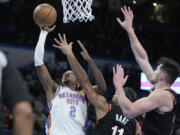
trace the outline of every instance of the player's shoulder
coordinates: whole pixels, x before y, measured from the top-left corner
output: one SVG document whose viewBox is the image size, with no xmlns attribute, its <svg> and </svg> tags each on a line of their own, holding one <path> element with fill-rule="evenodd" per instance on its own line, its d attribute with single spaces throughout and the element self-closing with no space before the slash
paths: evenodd
<svg viewBox="0 0 180 135">
<path fill-rule="evenodd" d="M 150 98 L 152 98 L 154 102 L 163 102 L 163 103 L 167 101 L 169 98 L 169 100 L 172 99 L 172 95 L 171 92 L 170 92 L 167 90 L 166 90 L 159 88 L 161 89 L 157 89 L 153 91 L 150 95 Z"/>
<path fill-rule="evenodd" d="M 172 91 L 173 90 L 160 88 L 158 89 L 157 89 L 152 92 L 154 94 L 152 95 L 161 96 L 168 96 L 173 94 Z"/>
<path fill-rule="evenodd" d="M 80 95 L 85 95 L 84 90 L 77 90 L 76 93 Z"/>
</svg>

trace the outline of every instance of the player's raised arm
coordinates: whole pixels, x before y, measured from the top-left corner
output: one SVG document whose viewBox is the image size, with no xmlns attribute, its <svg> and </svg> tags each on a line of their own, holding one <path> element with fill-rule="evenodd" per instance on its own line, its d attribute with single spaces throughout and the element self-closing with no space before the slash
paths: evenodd
<svg viewBox="0 0 180 135">
<path fill-rule="evenodd" d="M 82 42 L 78 40 L 77 43 L 78 41 L 79 46 L 80 46 L 82 51 L 81 52 L 82 57 L 87 61 L 90 66 L 91 70 L 92 69 L 96 84 L 97 85 L 93 87 L 97 90 L 95 91 L 97 91 L 102 94 L 105 93 L 105 92 L 107 88 L 107 86 L 104 78 L 101 72 L 92 58 L 89 54 L 87 50 L 84 46 Z"/>
<path fill-rule="evenodd" d="M 46 38 L 48 33 L 54 30 L 55 28 L 55 26 L 51 27 L 53 28 L 47 28 L 41 29 L 40 35 L 39 38 L 37 45 L 35 49 L 34 57 L 35 65 L 38 75 L 39 78 L 42 84 L 47 95 L 47 98 L 50 99 L 52 98 L 54 94 L 54 90 L 56 90 L 57 85 L 52 79 L 45 65 L 43 60 L 44 56 L 45 46 L 44 48 Z"/>
<path fill-rule="evenodd" d="M 118 97 L 118 103 L 121 108 L 123 112 L 126 117 L 132 118 L 145 113 L 161 106 L 164 104 L 166 99 L 163 98 L 162 99 L 162 94 L 164 98 L 165 97 L 168 95 L 164 95 L 160 92 L 158 92 L 158 91 L 151 94 L 147 97 L 139 99 L 132 103 L 126 96 L 123 88 L 124 82 L 126 79 L 124 77 L 124 72 L 123 68 L 119 65 L 117 65 L 116 68 L 114 66 L 113 71 L 113 81 Z M 165 92 L 164 94 L 166 94 Z"/>
<path fill-rule="evenodd" d="M 154 78 L 153 70 L 149 62 L 148 56 L 145 50 L 138 39 L 135 33 L 132 25 L 133 23 L 133 16 L 134 18 L 133 12 L 130 8 L 125 6 L 124 8 L 121 8 L 121 10 L 124 16 L 125 20 L 123 21 L 120 20 L 120 18 L 117 18 L 117 22 L 121 25 L 122 28 L 126 30 L 130 40 L 132 50 L 134 54 L 136 60 L 142 70 L 146 75 L 148 79 L 152 82 L 153 82 Z"/>
<path fill-rule="evenodd" d="M 62 53 L 66 55 L 69 63 L 73 71 L 84 90 L 89 100 L 94 106 L 99 108 L 100 109 L 106 108 L 108 107 L 104 105 L 108 103 L 106 103 L 105 98 L 103 101 L 100 97 L 93 89 L 93 88 L 88 78 L 87 74 L 81 66 L 74 55 L 72 51 L 72 42 L 68 44 L 65 35 L 63 35 L 63 38 L 59 33 L 59 40 L 56 39 L 56 41 L 57 45 L 53 45 L 54 47 L 60 49 Z"/>
</svg>

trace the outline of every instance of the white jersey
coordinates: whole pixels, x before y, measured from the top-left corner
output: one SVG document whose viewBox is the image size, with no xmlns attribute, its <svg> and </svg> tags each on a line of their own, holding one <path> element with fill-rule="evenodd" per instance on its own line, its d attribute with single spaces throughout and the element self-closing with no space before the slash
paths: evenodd
<svg viewBox="0 0 180 135">
<path fill-rule="evenodd" d="M 46 134 L 49 135 L 84 135 L 84 127 L 86 119 L 87 113 L 87 105 L 84 92 L 82 91 L 74 91 L 66 87 L 60 86 L 58 86 L 57 91 L 54 98 L 51 102 L 50 105 L 50 113 L 49 118 L 46 124 Z"/>
</svg>

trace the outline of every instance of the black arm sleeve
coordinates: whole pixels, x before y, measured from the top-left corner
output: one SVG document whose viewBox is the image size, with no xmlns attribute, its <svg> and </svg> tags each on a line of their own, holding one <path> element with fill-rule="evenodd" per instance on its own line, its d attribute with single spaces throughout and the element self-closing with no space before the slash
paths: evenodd
<svg viewBox="0 0 180 135">
<path fill-rule="evenodd" d="M 8 58 L 8 63 L 7 67 L 3 70 L 2 83 L 2 94 L 3 104 L 5 104 L 11 111 L 15 104 L 16 104 L 22 101 L 28 101 L 32 102 L 31 97 L 28 91 L 28 89 L 23 80 L 21 75 L 20 74 L 18 70 L 12 63 Z"/>
</svg>

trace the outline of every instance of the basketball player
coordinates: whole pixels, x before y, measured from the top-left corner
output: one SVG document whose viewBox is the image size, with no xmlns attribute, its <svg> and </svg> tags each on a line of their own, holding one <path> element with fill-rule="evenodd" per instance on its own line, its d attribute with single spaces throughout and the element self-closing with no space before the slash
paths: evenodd
<svg viewBox="0 0 180 135">
<path fill-rule="evenodd" d="M 59 35 L 59 40 L 60 41 L 56 40 L 57 45 L 53 45 L 54 47 L 59 49 L 62 53 L 66 55 L 70 65 L 74 73 L 79 81 L 81 85 L 84 89 L 86 95 L 89 101 L 94 105 L 96 113 L 97 121 L 96 129 L 95 131 L 95 135 L 135 135 L 136 133 L 136 124 L 135 119 L 129 119 L 123 115 L 123 114 L 119 106 L 117 106 L 118 102 L 117 101 L 116 95 L 114 95 L 113 100 L 112 99 L 113 104 L 108 104 L 106 100 L 103 96 L 99 94 L 93 89 L 91 84 L 86 73 L 77 60 L 72 51 L 72 44 L 70 43 L 68 44 L 66 40 L 66 36 L 64 34 L 62 38 L 60 34 Z M 126 90 L 127 94 L 131 101 L 134 102 L 136 96 L 133 90 L 129 89 Z M 79 40 L 78 43 L 80 46 L 84 46 L 83 45 Z M 124 84 L 126 83 L 127 77 L 124 80 Z"/>
<path fill-rule="evenodd" d="M 170 88 L 172 84 L 176 79 L 179 74 L 180 67 L 176 62 L 168 58 L 160 59 L 159 64 L 156 70 L 153 70 L 149 62 L 148 57 L 146 52 L 139 41 L 136 35 L 132 26 L 133 18 L 133 14 L 132 10 L 128 7 L 120 8 L 123 13 L 126 20 L 122 21 L 117 17 L 117 21 L 121 26 L 121 27 L 125 29 L 129 37 L 131 43 L 131 47 L 135 56 L 137 62 L 142 70 L 146 75 L 149 81 L 154 85 L 153 90 L 149 96 L 140 99 L 133 103 L 127 98 L 124 92 L 123 87 L 123 81 L 124 75 L 122 67 L 118 65 L 115 71 L 114 67 L 114 84 L 119 97 L 118 100 L 122 110 L 125 116 L 132 118 L 138 115 L 146 113 L 142 129 L 145 135 L 170 135 L 174 124 L 175 112 L 175 96 L 174 92 Z"/>
<path fill-rule="evenodd" d="M 72 71 L 68 71 L 63 74 L 62 80 L 62 84 L 60 85 L 54 82 L 49 74 L 47 69 L 43 61 L 45 40 L 48 33 L 49 32 L 53 31 L 55 27 L 51 27 L 53 28 L 49 28 L 41 29 L 41 34 L 40 32 L 39 40 L 36 47 L 34 56 L 35 64 L 37 70 L 38 76 L 43 86 L 47 96 L 50 111 L 49 120 L 46 125 L 46 133 L 49 135 L 59 135 L 57 134 L 68 135 L 72 134 L 75 135 L 84 135 L 84 128 L 87 112 L 87 106 L 85 96 L 83 91 L 77 91 L 79 84 L 73 72 Z M 91 66 L 93 70 L 93 74 L 97 74 L 97 75 L 101 81 L 97 82 L 98 89 L 102 90 L 107 87 L 103 85 L 106 83 L 98 84 L 104 81 L 101 78 L 101 74 L 97 67 L 93 64 L 92 60 L 89 55 L 87 57 L 87 53 L 81 52 L 83 53 L 85 58 L 88 57 L 87 59 L 88 63 L 90 59 L 91 63 Z M 95 75 L 95 80 L 97 80 L 96 77 Z M 55 41 L 57 41 L 56 38 Z"/>
</svg>

